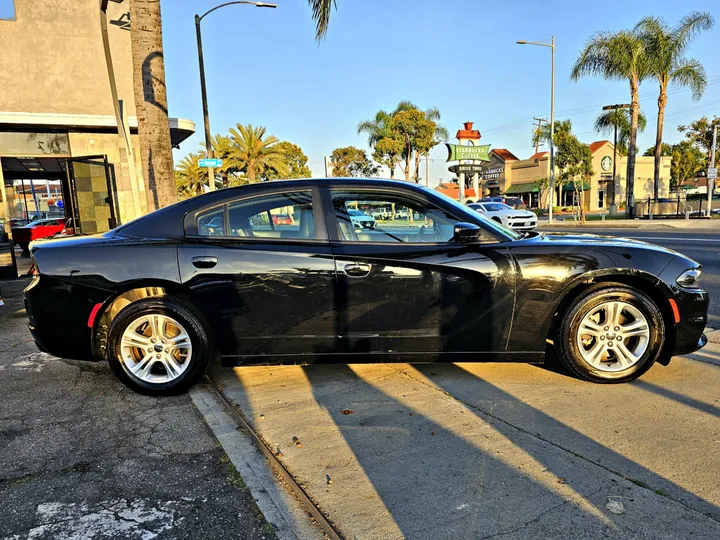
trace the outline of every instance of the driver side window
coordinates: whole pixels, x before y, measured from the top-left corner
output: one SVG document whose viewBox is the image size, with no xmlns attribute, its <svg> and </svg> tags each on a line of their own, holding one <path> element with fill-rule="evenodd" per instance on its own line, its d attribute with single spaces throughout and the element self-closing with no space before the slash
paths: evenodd
<svg viewBox="0 0 720 540">
<path fill-rule="evenodd" d="M 459 221 L 435 205 L 384 192 L 331 190 L 330 193 L 341 240 L 348 242 L 391 243 L 443 243 L 452 241 L 455 224 Z"/>
</svg>

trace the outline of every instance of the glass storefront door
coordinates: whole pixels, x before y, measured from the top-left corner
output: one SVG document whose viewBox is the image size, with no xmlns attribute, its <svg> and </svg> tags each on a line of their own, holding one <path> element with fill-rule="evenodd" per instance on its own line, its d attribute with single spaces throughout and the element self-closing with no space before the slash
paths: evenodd
<svg viewBox="0 0 720 540">
<path fill-rule="evenodd" d="M 116 201 L 113 186 L 112 172 L 105 156 L 87 156 L 87 157 L 67 159 L 67 172 L 70 191 L 72 195 L 72 210 L 71 215 L 75 222 L 76 234 L 93 234 L 106 232 L 117 226 L 115 207 Z"/>
</svg>

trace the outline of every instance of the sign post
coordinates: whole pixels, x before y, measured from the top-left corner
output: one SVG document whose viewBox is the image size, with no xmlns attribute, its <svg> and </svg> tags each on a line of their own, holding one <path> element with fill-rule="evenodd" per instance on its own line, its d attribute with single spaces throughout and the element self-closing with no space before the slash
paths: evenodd
<svg viewBox="0 0 720 540">
<path fill-rule="evenodd" d="M 717 169 L 715 166 L 715 157 L 717 146 L 717 138 L 718 124 L 716 123 L 713 130 L 713 139 L 711 161 L 707 176 L 708 205 L 707 212 L 707 216 L 712 217 L 713 191 L 714 184 L 717 177 Z"/>
<path fill-rule="evenodd" d="M 464 129 L 459 130 L 456 135 L 459 145 L 446 143 L 448 151 L 448 157 L 446 161 L 459 161 L 460 163 L 449 168 L 450 172 L 454 172 L 458 175 L 459 195 L 459 202 L 465 205 L 465 189 L 466 187 L 465 174 L 473 174 L 473 185 L 475 192 L 475 197 L 480 199 L 479 174 L 482 169 L 473 162 L 478 161 L 490 161 L 489 156 L 489 151 L 490 145 L 476 145 L 481 137 L 480 131 L 473 129 L 473 122 L 464 122 Z M 463 146 L 463 142 L 468 143 Z M 463 163 L 469 161 L 473 163 Z"/>
</svg>

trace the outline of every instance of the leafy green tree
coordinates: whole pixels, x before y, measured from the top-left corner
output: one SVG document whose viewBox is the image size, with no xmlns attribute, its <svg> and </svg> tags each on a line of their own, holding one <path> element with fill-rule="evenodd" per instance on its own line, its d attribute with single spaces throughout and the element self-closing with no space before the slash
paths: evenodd
<svg viewBox="0 0 720 540">
<path fill-rule="evenodd" d="M 245 126 L 239 124 L 229 130 L 230 147 L 228 151 L 228 160 L 236 170 L 245 172 L 249 183 L 256 183 L 258 174 L 271 167 L 280 174 L 288 174 L 288 167 L 284 155 L 278 146 L 279 140 L 272 135 L 266 136 L 266 127 L 254 127 L 249 124 Z"/>
<path fill-rule="evenodd" d="M 533 132 L 532 144 L 535 145 L 541 142 L 547 143 L 549 144 L 551 137 L 551 127 L 549 123 L 545 123 Z M 570 132 L 572 128 L 572 123 L 570 119 L 565 120 L 555 120 L 554 131 L 556 136 L 562 132 Z"/>
<path fill-rule="evenodd" d="M 560 178 L 561 184 L 569 184 L 573 186 L 579 205 L 581 221 L 585 223 L 584 192 L 584 185 L 593 176 L 592 155 L 589 146 L 582 143 L 570 131 L 563 131 L 555 135 L 555 144 L 557 148 L 555 162 L 560 172 Z"/>
<path fill-rule="evenodd" d="M 273 167 L 267 167 L 262 175 L 264 180 L 271 180 L 301 178 L 310 178 L 312 175 L 311 169 L 307 166 L 308 158 L 299 146 L 287 141 L 282 141 L 275 146 L 283 156 L 283 161 L 286 167 L 283 171 L 279 171 Z"/>
<path fill-rule="evenodd" d="M 671 175 L 670 181 L 671 189 L 676 189 L 679 184 L 688 179 L 697 177 L 705 170 L 707 161 L 701 150 L 689 140 L 684 140 L 677 144 L 672 146 Z"/>
<path fill-rule="evenodd" d="M 673 146 L 667 143 L 662 143 L 661 150 L 661 156 L 671 156 L 673 151 Z M 653 145 L 646 150 L 643 155 L 647 157 L 654 156 L 655 154 L 655 146 Z"/>
<path fill-rule="evenodd" d="M 630 113 L 627 109 L 605 110 L 596 118 L 594 126 L 595 130 L 608 136 L 614 136 L 616 126 L 617 126 L 618 140 L 617 149 L 620 154 L 627 154 L 628 150 L 628 144 L 631 128 L 631 117 Z M 638 131 L 642 132 L 646 127 L 647 121 L 645 115 L 641 112 L 638 113 Z"/>
<path fill-rule="evenodd" d="M 379 167 L 374 164 L 368 157 L 366 151 L 353 146 L 348 146 L 334 149 L 331 155 L 331 159 L 332 173 L 334 177 L 372 177 L 378 174 Z"/>
<path fill-rule="evenodd" d="M 639 97 L 639 85 L 652 74 L 650 61 L 646 52 L 645 44 L 638 30 L 614 32 L 597 32 L 591 36 L 571 70 L 571 80 L 577 80 L 585 75 L 600 76 L 608 80 L 624 80 L 629 82 L 631 99 L 630 115 L 631 119 L 630 132 L 628 138 L 627 183 L 627 191 L 630 197 L 634 193 L 635 165 L 637 150 L 637 134 L 640 110 Z M 626 210 L 631 216 L 632 208 L 629 204 Z"/>
<path fill-rule="evenodd" d="M 174 175 L 176 184 L 177 194 L 184 198 L 190 197 L 204 192 L 204 188 L 208 185 L 208 168 L 200 167 L 198 163 L 201 155 L 197 153 L 190 153 L 180 161 L 174 171 Z"/>
<path fill-rule="evenodd" d="M 361 122 L 358 126 L 358 133 L 367 133 L 369 146 L 373 149 L 373 156 L 376 161 L 388 167 L 393 179 L 395 167 L 400 167 L 406 180 L 418 181 L 420 160 L 435 146 L 449 137 L 446 129 L 438 123 L 440 114 L 436 107 L 423 111 L 410 101 L 401 101 L 392 113 L 381 110 L 372 119 Z"/>
<path fill-rule="evenodd" d="M 689 141 L 705 153 L 707 162 L 710 163 L 712 156 L 712 150 L 713 130 L 715 125 L 718 125 L 720 131 L 720 118 L 715 117 L 711 121 L 706 116 L 694 121 L 688 125 L 684 125 L 678 126 L 678 131 L 685 134 Z M 720 149 L 717 150 L 716 157 L 716 162 L 720 154 Z"/>
<path fill-rule="evenodd" d="M 693 100 L 700 100 L 707 85 L 707 79 L 704 68 L 698 60 L 685 58 L 685 51 L 700 31 L 711 29 L 715 21 L 708 12 L 693 12 L 681 20 L 676 26 L 671 28 L 663 18 L 653 16 L 642 19 L 636 27 L 645 45 L 646 54 L 650 61 L 651 73 L 659 82 L 658 110 L 654 168 L 654 197 L 658 198 L 658 188 L 660 180 L 660 161 L 665 109 L 667 102 L 667 90 L 670 85 L 680 88 L 691 88 Z"/>
</svg>

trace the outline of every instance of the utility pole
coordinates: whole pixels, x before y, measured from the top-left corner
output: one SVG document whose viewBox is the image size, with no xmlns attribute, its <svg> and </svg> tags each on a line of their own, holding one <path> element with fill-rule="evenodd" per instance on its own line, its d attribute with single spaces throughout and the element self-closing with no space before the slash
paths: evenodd
<svg viewBox="0 0 720 540">
<path fill-rule="evenodd" d="M 707 182 L 708 199 L 707 216 L 712 218 L 712 206 L 714 186 L 714 178 L 710 178 L 710 176 L 708 173 Z M 715 157 L 717 149 L 717 138 L 718 124 L 716 123 L 713 129 L 713 141 L 712 148 L 711 161 L 710 168 L 715 169 Z"/>
<path fill-rule="evenodd" d="M 614 127 L 614 142 L 613 169 L 612 188 L 610 206 L 610 214 L 614 216 L 617 212 L 616 197 L 616 193 L 618 189 L 618 184 L 616 176 L 617 143 L 618 131 L 618 127 L 617 118 L 615 118 Z M 614 105 L 603 106 L 602 110 L 611 110 L 616 111 L 624 109 L 628 109 L 632 106 L 629 104 L 616 104 Z"/>
<path fill-rule="evenodd" d="M 534 117 L 533 120 L 538 124 L 533 126 L 533 132 L 535 140 L 535 154 L 537 154 L 539 150 L 539 145 L 543 144 L 540 139 L 540 132 L 542 123 L 547 123 L 547 119 L 543 118 Z"/>
</svg>

